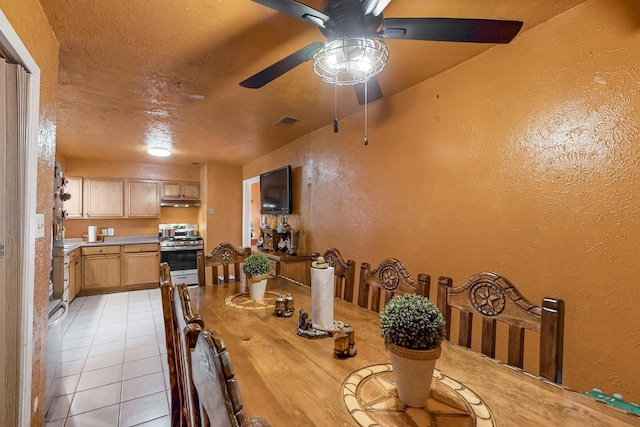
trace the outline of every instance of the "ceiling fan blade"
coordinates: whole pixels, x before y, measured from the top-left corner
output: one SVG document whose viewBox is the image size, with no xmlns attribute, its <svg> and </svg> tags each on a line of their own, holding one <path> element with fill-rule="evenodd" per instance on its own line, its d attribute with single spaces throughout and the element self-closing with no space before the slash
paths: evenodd
<svg viewBox="0 0 640 427">
<path fill-rule="evenodd" d="M 489 43 L 508 43 L 515 37 L 522 27 L 523 23 L 519 21 L 480 19 L 448 18 L 389 18 L 383 20 L 381 30 L 385 38 L 395 39 L 462 42 Z"/>
<path fill-rule="evenodd" d="M 293 0 L 252 0 L 255 2 L 283 13 L 300 20 L 308 22 L 320 27 L 324 27 L 324 23 L 329 20 L 329 16 L 313 8 Z"/>
<path fill-rule="evenodd" d="M 240 83 L 241 86 L 254 89 L 260 88 L 270 82 L 274 80 L 299 65 L 312 59 L 315 54 L 324 46 L 324 42 L 314 42 L 279 61 L 245 80 Z"/>
<path fill-rule="evenodd" d="M 367 85 L 367 103 L 371 103 L 383 97 L 379 82 L 375 76 L 368 80 Z M 359 83 L 354 86 L 359 105 L 365 105 L 365 83 Z"/>
</svg>

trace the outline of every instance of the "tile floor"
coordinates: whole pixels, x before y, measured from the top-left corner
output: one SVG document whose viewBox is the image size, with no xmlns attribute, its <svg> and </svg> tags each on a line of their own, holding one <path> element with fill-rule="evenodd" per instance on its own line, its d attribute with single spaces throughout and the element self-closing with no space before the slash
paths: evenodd
<svg viewBox="0 0 640 427">
<path fill-rule="evenodd" d="M 70 305 L 69 313 L 64 323 L 62 372 L 59 376 L 59 396 L 55 398 L 51 414 L 47 419 L 46 427 L 118 427 L 137 426 L 170 427 L 169 404 L 169 383 L 160 288 L 156 289 L 76 298 Z"/>
</svg>

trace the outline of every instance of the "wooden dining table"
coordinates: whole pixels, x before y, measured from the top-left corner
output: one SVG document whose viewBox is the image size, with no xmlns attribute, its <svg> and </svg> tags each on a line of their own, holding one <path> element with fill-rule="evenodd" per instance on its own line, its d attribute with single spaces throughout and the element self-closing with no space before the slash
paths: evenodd
<svg viewBox="0 0 640 427">
<path fill-rule="evenodd" d="M 397 400 L 389 356 L 379 333 L 379 314 L 338 299 L 334 299 L 334 321 L 348 324 L 354 333 L 356 356 L 341 358 L 334 353 L 337 335 L 313 338 L 297 335 L 300 308 L 313 318 L 310 288 L 282 278 L 270 278 L 265 299 L 257 302 L 250 300 L 242 281 L 210 286 L 189 287 L 193 310 L 203 318 L 205 329 L 216 329 L 225 343 L 231 358 L 247 414 L 251 417 L 265 417 L 273 427 L 288 426 L 476 426 L 480 427 L 571 426 L 640 426 L 640 418 L 585 395 L 502 364 L 465 348 L 445 342 L 433 376 L 431 396 L 425 409 L 406 408 Z M 279 317 L 275 315 L 274 304 L 277 294 L 291 294 L 296 309 L 292 317 Z"/>
</svg>

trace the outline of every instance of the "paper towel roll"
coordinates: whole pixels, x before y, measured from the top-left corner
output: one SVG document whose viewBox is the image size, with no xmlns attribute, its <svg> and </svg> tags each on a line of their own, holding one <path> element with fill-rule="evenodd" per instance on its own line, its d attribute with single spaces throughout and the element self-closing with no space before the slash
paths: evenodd
<svg viewBox="0 0 640 427">
<path fill-rule="evenodd" d="M 322 328 L 332 328 L 334 323 L 333 314 L 334 282 L 334 267 L 329 267 L 324 269 L 311 268 L 311 293 L 312 305 L 311 318 L 314 326 L 318 326 Z"/>
<path fill-rule="evenodd" d="M 97 226 L 88 226 L 88 242 L 96 242 L 97 240 Z"/>
</svg>

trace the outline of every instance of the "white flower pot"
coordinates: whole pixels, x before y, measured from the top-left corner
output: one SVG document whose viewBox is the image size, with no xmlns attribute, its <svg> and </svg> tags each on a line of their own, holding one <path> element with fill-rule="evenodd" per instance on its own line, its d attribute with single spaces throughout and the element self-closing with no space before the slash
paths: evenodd
<svg viewBox="0 0 640 427">
<path fill-rule="evenodd" d="M 426 406 L 430 390 L 433 373 L 436 361 L 441 353 L 441 347 L 431 350 L 413 350 L 386 343 L 387 349 L 390 353 L 394 376 L 399 400 L 407 406 L 419 408 Z"/>
<path fill-rule="evenodd" d="M 255 301 L 263 299 L 266 291 L 267 278 L 263 276 L 256 276 L 252 277 L 247 277 L 248 287 L 249 287 L 250 299 Z"/>
</svg>

